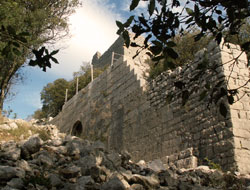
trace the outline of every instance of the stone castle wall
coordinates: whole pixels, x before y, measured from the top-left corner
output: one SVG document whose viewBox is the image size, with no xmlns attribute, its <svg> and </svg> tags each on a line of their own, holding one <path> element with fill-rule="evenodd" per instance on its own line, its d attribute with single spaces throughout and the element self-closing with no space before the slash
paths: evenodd
<svg viewBox="0 0 250 190">
<path fill-rule="evenodd" d="M 239 94 L 243 96 L 243 90 L 248 91 L 238 102 L 232 105 L 226 104 L 229 111 L 225 119 L 219 112 L 218 106 L 211 105 L 209 110 L 206 101 L 199 101 L 202 91 L 198 91 L 192 94 L 186 104 L 182 107 L 182 91 L 191 89 L 193 83 L 191 79 L 197 70 L 196 66 L 201 63 L 218 64 L 216 68 L 218 74 L 203 73 L 203 82 L 197 84 L 203 88 L 205 81 L 211 81 L 211 86 L 221 81 L 225 81 L 230 74 L 229 84 L 234 88 L 240 86 L 249 79 L 249 72 L 246 66 L 246 55 L 242 53 L 232 71 L 231 64 L 226 62 L 231 60 L 232 56 L 236 56 L 240 53 L 239 47 L 231 45 L 230 49 L 211 43 L 205 50 L 198 52 L 192 65 L 177 69 L 172 72 L 168 71 L 163 73 L 150 83 L 145 80 L 145 73 L 148 68 L 144 62 L 145 57 L 139 56 L 135 59 L 130 58 L 136 53 L 136 49 L 126 49 L 122 45 L 120 37 L 94 64 L 96 67 L 111 64 L 110 56 L 113 51 L 121 49 L 118 53 L 123 55 L 110 66 L 102 74 L 65 104 L 62 111 L 53 121 L 64 132 L 75 134 L 76 123 L 81 123 L 79 133 L 81 137 L 105 142 L 109 149 L 126 150 L 131 153 L 133 160 L 137 161 L 141 159 L 148 161 L 160 158 L 166 164 L 174 163 L 179 167 L 190 167 L 204 163 L 205 157 L 219 164 L 226 170 L 234 170 L 246 173 L 250 173 L 250 168 L 246 166 L 250 159 L 250 134 L 249 125 L 250 115 L 249 102 L 249 85 L 244 86 Z M 177 80 L 187 83 L 184 89 L 178 89 L 174 84 Z M 171 101 L 168 97 L 173 97 Z M 185 71 L 185 75 L 181 74 Z"/>
</svg>

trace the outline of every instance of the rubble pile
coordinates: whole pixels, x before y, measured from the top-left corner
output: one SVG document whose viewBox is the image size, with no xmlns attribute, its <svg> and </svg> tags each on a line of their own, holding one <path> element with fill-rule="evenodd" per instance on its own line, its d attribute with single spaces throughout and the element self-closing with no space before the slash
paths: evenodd
<svg viewBox="0 0 250 190">
<path fill-rule="evenodd" d="M 29 139 L 18 142 L 10 141 L 0 143 L 0 189 L 3 190 L 94 190 L 189 190 L 204 190 L 227 189 L 237 190 L 250 189 L 250 181 L 246 178 L 230 173 L 223 173 L 222 171 L 210 169 L 208 166 L 201 166 L 191 169 L 177 169 L 174 165 L 165 169 L 160 164 L 157 168 L 157 162 L 148 164 L 142 161 L 136 164 L 130 160 L 130 155 L 126 152 L 119 153 L 105 150 L 105 145 L 101 141 L 92 142 L 72 136 L 67 136 L 59 133 L 55 126 L 48 124 L 45 128 L 52 134 L 50 140 L 44 141 L 37 135 L 32 135 Z"/>
</svg>

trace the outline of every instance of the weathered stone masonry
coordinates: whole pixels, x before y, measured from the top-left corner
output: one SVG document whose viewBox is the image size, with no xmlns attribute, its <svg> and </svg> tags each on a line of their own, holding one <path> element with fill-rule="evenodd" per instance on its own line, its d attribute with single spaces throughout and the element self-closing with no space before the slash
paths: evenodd
<svg viewBox="0 0 250 190">
<path fill-rule="evenodd" d="M 105 142 L 110 149 L 125 150 L 131 153 L 133 160 L 137 161 L 141 159 L 148 161 L 160 158 L 167 164 L 174 163 L 179 167 L 191 167 L 197 163 L 201 165 L 206 157 L 226 169 L 235 170 L 244 173 L 250 173 L 250 130 L 250 117 L 249 84 L 240 90 L 239 97 L 244 96 L 236 103 L 232 105 L 227 105 L 230 111 L 226 118 L 220 115 L 217 106 L 211 106 L 209 110 L 206 103 L 199 101 L 201 91 L 193 94 L 185 106 L 182 106 L 181 91 L 173 85 L 177 80 L 186 82 L 191 85 L 190 79 L 195 73 L 195 67 L 200 63 L 206 61 L 210 64 L 224 65 L 217 68 L 218 74 L 213 76 L 209 73 L 204 74 L 203 80 L 210 81 L 212 85 L 221 80 L 227 82 L 226 78 L 230 77 L 229 84 L 231 88 L 242 86 L 249 78 L 249 72 L 246 66 L 247 59 L 245 53 L 241 55 L 233 69 L 229 61 L 240 54 L 239 47 L 232 44 L 230 50 L 225 46 L 218 46 L 213 42 L 205 49 L 197 53 L 193 64 L 182 68 L 178 68 L 172 72 L 168 71 L 163 73 L 150 83 L 145 80 L 145 73 L 147 66 L 144 62 L 146 57 L 138 56 L 135 60 L 131 58 L 135 53 L 136 49 L 125 49 L 120 38 L 100 57 L 96 56 L 94 65 L 98 67 L 110 64 L 112 59 L 112 51 L 124 55 L 114 62 L 113 67 L 109 66 L 107 70 L 65 104 L 62 111 L 53 121 L 63 132 L 72 133 L 74 124 L 80 122 L 82 127 L 81 137 Z M 168 102 L 170 93 L 175 95 L 172 100 Z M 243 96 L 244 91 L 249 92 Z M 185 71 L 185 76 L 180 74 Z M 204 82 L 198 85 L 204 86 Z"/>
</svg>

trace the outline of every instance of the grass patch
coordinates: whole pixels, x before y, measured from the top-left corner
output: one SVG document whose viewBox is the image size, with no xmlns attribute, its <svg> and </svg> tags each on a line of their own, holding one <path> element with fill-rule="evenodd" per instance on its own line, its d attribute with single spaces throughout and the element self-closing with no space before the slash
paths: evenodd
<svg viewBox="0 0 250 190">
<path fill-rule="evenodd" d="M 18 141 L 26 139 L 30 136 L 36 134 L 38 134 L 41 139 L 45 141 L 50 139 L 50 135 L 45 130 L 41 129 L 38 128 L 31 125 L 27 123 L 21 123 L 23 124 L 17 123 L 18 127 L 17 129 L 9 130 L 0 130 L 0 141 L 9 141 L 11 140 Z"/>
</svg>

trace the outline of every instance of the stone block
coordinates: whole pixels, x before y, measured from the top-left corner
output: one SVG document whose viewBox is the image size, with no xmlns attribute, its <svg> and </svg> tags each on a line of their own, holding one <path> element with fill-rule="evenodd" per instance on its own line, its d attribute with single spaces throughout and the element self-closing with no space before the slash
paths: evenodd
<svg viewBox="0 0 250 190">
<path fill-rule="evenodd" d="M 191 168 L 196 168 L 198 165 L 198 161 L 197 157 L 193 156 L 191 156 L 191 157 L 183 159 L 177 161 L 176 164 L 177 168 L 181 169 L 182 168 L 188 169 Z"/>
<path fill-rule="evenodd" d="M 177 161 L 178 159 L 178 155 L 177 154 L 173 154 L 168 157 L 169 163 L 173 163 Z"/>
</svg>

